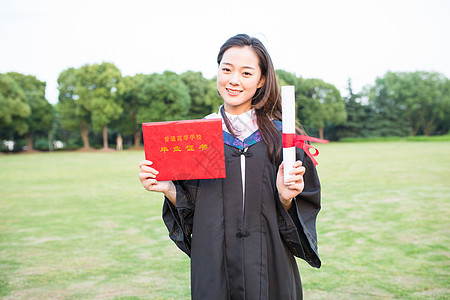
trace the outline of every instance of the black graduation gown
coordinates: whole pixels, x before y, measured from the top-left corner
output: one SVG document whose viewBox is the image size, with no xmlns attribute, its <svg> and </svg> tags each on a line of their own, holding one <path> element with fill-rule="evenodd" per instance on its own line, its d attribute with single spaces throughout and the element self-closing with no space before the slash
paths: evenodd
<svg viewBox="0 0 450 300">
<path fill-rule="evenodd" d="M 221 179 L 174 181 L 177 193 L 176 208 L 166 197 L 163 208 L 163 219 L 169 231 L 169 236 L 181 250 L 191 257 L 191 293 L 192 299 L 206 300 L 235 299 L 260 300 L 302 299 L 302 290 L 300 277 L 294 255 L 307 261 L 311 266 L 319 268 L 321 263 L 317 251 L 316 218 L 320 208 L 320 184 L 314 165 L 301 149 L 297 149 L 297 159 L 302 160 L 306 170 L 304 177 L 305 185 L 304 191 L 297 196 L 289 212 L 284 208 L 279 200 L 276 185 L 276 178 L 279 162 L 270 161 L 266 144 L 261 139 L 249 146 L 245 159 L 245 203 L 243 208 L 241 168 L 240 156 L 244 154 L 237 148 L 224 143 L 227 178 Z M 229 134 L 224 131 L 224 137 Z"/>
</svg>

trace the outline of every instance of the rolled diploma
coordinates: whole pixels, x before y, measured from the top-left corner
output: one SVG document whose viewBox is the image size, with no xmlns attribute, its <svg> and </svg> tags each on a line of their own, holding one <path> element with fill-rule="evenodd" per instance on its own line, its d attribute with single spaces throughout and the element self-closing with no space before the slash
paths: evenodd
<svg viewBox="0 0 450 300">
<path fill-rule="evenodd" d="M 282 113 L 282 134 L 295 134 L 295 86 L 282 86 L 281 89 Z M 293 169 L 293 165 L 296 159 L 296 152 L 295 147 L 283 148 L 284 174 L 285 185 L 287 178 L 293 176 L 288 173 Z"/>
</svg>

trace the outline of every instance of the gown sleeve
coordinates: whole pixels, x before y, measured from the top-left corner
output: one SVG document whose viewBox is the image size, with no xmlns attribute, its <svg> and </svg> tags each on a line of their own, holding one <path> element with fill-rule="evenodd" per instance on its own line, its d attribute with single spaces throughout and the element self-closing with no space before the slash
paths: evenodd
<svg viewBox="0 0 450 300">
<path fill-rule="evenodd" d="M 318 253 L 317 240 L 316 219 L 321 207 L 320 201 L 321 197 L 321 192 L 320 183 L 316 168 L 310 158 L 301 149 L 297 149 L 297 159 L 302 161 L 306 169 L 304 180 L 305 184 L 304 189 L 294 200 L 291 207 L 288 212 L 283 206 L 280 201 L 277 210 L 279 221 L 279 227 L 281 236 L 291 253 L 296 256 L 303 259 L 313 267 L 320 268 L 321 264 Z"/>
<path fill-rule="evenodd" d="M 198 180 L 192 180 L 188 181 L 173 181 L 176 189 L 176 207 L 166 196 L 163 205 L 163 220 L 169 232 L 169 236 L 174 243 L 184 252 L 189 256 L 191 252 L 191 243 L 193 223 L 194 207 L 194 201 L 196 192 L 198 185 Z"/>
</svg>

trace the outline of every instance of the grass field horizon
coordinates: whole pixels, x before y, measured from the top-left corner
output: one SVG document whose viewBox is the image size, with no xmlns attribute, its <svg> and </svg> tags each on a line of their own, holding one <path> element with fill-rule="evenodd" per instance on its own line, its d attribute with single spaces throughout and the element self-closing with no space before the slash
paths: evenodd
<svg viewBox="0 0 450 300">
<path fill-rule="evenodd" d="M 161 217 L 162 195 L 144 191 L 138 179 L 138 162 L 143 159 L 143 151 L 129 151 L 116 152 L 67 152 L 0 155 L 0 299 L 190 299 L 189 259 L 170 241 Z M 318 219 L 319 252 L 322 260 L 322 269 L 314 269 L 298 259 L 305 299 L 450 299 L 450 142 L 388 141 L 387 142 L 335 143 L 317 146 L 320 150 L 318 170 L 323 188 L 323 207 Z"/>
</svg>

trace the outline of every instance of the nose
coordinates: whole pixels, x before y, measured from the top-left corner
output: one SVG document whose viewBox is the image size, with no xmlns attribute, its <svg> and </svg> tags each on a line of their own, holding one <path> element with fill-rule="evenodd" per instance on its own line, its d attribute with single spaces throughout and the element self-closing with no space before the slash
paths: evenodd
<svg viewBox="0 0 450 300">
<path fill-rule="evenodd" d="M 240 85 L 240 83 L 239 78 L 237 73 L 233 73 L 229 80 L 229 83 L 232 85 Z"/>
</svg>

